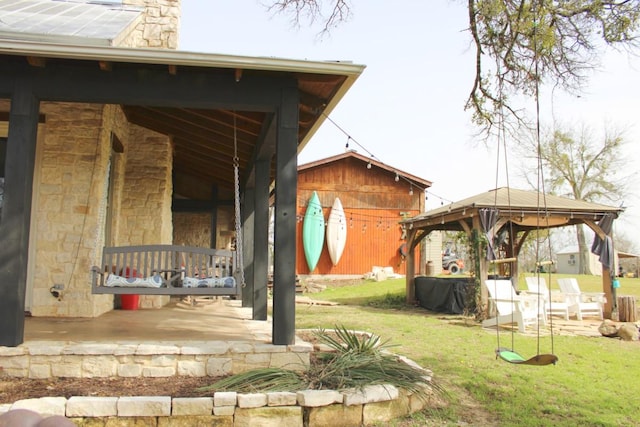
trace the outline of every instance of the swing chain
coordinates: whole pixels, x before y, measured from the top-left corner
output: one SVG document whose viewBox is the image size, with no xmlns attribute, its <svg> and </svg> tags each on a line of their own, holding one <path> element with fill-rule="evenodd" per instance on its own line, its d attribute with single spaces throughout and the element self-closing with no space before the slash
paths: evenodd
<svg viewBox="0 0 640 427">
<path fill-rule="evenodd" d="M 236 252 L 241 286 L 242 288 L 246 287 L 244 272 L 243 251 L 243 242 L 242 223 L 240 207 L 240 195 L 239 172 L 239 163 L 237 143 L 237 135 L 236 116 L 234 111 L 233 121 L 234 123 L 234 155 L 233 159 L 234 175 L 234 199 L 236 246 Z"/>
</svg>

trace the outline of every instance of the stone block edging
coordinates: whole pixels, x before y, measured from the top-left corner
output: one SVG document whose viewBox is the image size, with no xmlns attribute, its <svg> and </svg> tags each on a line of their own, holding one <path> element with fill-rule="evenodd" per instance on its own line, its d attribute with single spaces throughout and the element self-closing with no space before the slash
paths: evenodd
<svg viewBox="0 0 640 427">
<path fill-rule="evenodd" d="M 191 417 L 211 419 L 213 421 L 222 417 L 230 417 L 231 426 L 239 426 L 268 417 L 276 425 L 286 419 L 302 426 L 305 419 L 309 420 L 309 425 L 353 425 L 354 419 L 359 423 L 386 421 L 424 409 L 430 399 L 410 394 L 391 385 L 372 385 L 359 390 L 336 391 L 332 390 L 307 390 L 296 392 L 245 393 L 227 392 L 217 392 L 211 397 L 184 398 L 165 396 L 107 397 L 74 396 L 68 399 L 61 397 L 48 397 L 20 400 L 10 404 L 0 405 L 0 413 L 18 409 L 32 410 L 43 416 L 64 416 L 75 422 L 81 423 L 85 420 L 99 418 L 128 418 L 132 420 L 140 418 L 151 419 L 176 418 L 186 421 Z"/>
</svg>

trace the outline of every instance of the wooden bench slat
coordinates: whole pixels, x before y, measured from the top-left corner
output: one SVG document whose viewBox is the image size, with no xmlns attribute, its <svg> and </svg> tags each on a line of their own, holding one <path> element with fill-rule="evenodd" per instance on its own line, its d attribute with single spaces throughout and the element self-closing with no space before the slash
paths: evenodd
<svg viewBox="0 0 640 427">
<path fill-rule="evenodd" d="M 180 287 L 185 277 L 201 278 L 218 277 L 216 278 L 235 276 L 236 253 L 228 250 L 170 245 L 142 245 L 137 246 L 107 247 L 103 248 L 102 261 L 101 266 L 93 266 L 92 271 L 92 293 L 97 294 L 131 294 L 154 295 L 223 295 L 238 296 L 241 291 L 241 285 L 236 276 L 234 288 L 209 287 L 195 288 Z M 113 274 L 125 277 L 148 278 L 159 274 L 164 282 L 161 288 L 125 286 L 117 287 L 104 286 L 109 274 Z"/>
</svg>

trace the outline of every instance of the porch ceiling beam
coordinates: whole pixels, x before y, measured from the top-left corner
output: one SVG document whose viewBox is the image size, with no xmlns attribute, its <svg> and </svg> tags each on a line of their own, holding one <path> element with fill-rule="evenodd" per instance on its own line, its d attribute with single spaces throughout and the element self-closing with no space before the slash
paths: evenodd
<svg viewBox="0 0 640 427">
<path fill-rule="evenodd" d="M 114 64 L 110 72 L 104 72 L 90 62 L 61 63 L 50 61 L 45 68 L 34 68 L 25 63 L 0 57 L 0 79 L 12 89 L 15 76 L 32 75 L 34 83 L 34 91 L 41 100 L 54 101 L 101 103 L 163 106 L 168 107 L 239 110 L 246 111 L 275 111 L 280 100 L 280 89 L 295 82 L 295 78 L 258 75 L 245 73 L 240 83 L 235 81 L 233 70 L 220 70 L 219 74 L 208 70 L 188 69 L 176 75 L 167 74 L 166 68 L 144 64 Z"/>
<path fill-rule="evenodd" d="M 246 181 L 245 180 L 246 185 L 254 185 L 256 181 L 255 175 L 256 173 L 256 163 L 265 161 L 269 165 L 269 169 L 272 173 L 271 166 L 271 160 L 275 154 L 276 140 L 276 124 L 275 115 L 271 115 L 265 119 L 264 124 L 261 134 L 258 138 L 256 147 L 250 163 L 247 168 Z"/>
</svg>

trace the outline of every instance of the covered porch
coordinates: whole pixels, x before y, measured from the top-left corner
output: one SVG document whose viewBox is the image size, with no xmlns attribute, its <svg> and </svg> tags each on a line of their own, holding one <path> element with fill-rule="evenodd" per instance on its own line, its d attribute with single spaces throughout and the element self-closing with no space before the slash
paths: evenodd
<svg viewBox="0 0 640 427">
<path fill-rule="evenodd" d="M 212 218 L 209 232 L 205 232 L 207 244 L 216 247 L 216 218 L 222 207 L 231 207 L 240 218 L 242 239 L 235 243 L 243 259 L 242 307 L 251 309 L 251 320 L 267 321 L 267 308 L 269 200 L 273 197 L 275 212 L 275 256 L 273 262 L 273 318 L 269 338 L 274 346 L 295 344 L 295 255 L 297 156 L 365 67 L 343 62 L 319 62 L 266 58 L 256 58 L 151 49 L 139 49 L 1 40 L 0 45 L 0 137 L 6 141 L 4 196 L 0 225 L 0 320 L 4 326 L 0 346 L 15 347 L 25 341 L 25 309 L 47 304 L 42 317 L 102 317 L 113 308 L 112 296 L 91 294 L 90 266 L 98 265 L 103 246 L 172 243 L 173 212 L 204 212 Z"/>
</svg>

